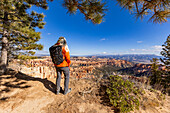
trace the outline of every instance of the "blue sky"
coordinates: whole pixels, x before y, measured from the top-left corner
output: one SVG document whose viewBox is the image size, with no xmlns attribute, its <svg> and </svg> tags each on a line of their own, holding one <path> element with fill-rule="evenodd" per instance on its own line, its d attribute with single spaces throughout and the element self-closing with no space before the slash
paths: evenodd
<svg viewBox="0 0 170 113">
<path fill-rule="evenodd" d="M 49 10 L 43 10 L 40 8 L 32 8 L 40 13 L 44 13 L 46 16 L 44 20 L 46 23 L 45 28 L 37 31 L 42 32 L 41 38 L 39 42 L 44 45 L 44 50 L 36 52 L 39 54 L 49 54 L 48 48 L 57 42 L 57 41 L 60 36 L 64 36 L 67 40 L 71 55 L 87 55 L 104 54 L 108 55 L 113 54 L 153 54 L 160 55 L 161 45 L 165 42 L 167 37 L 170 33 L 170 20 L 166 23 L 160 24 L 154 24 L 148 21 L 148 16 L 143 20 L 137 19 L 126 10 L 121 8 L 120 6 L 116 5 L 116 3 L 112 1 L 107 3 L 108 9 L 104 18 L 104 22 L 98 25 L 94 25 L 92 22 L 84 20 L 84 15 L 78 11 L 76 15 L 72 15 L 68 14 L 66 9 L 62 7 L 62 2 L 56 1 L 49 3 Z"/>
</svg>

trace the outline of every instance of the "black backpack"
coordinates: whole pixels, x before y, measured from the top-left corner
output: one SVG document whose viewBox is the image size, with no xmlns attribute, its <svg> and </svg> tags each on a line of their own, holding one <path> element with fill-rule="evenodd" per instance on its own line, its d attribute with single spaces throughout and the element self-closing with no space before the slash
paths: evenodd
<svg viewBox="0 0 170 113">
<path fill-rule="evenodd" d="M 55 64 L 59 65 L 60 64 L 64 61 L 62 53 L 62 46 L 60 45 L 53 45 L 55 46 L 51 46 L 49 49 L 51 58 L 52 58 L 52 62 Z"/>
</svg>

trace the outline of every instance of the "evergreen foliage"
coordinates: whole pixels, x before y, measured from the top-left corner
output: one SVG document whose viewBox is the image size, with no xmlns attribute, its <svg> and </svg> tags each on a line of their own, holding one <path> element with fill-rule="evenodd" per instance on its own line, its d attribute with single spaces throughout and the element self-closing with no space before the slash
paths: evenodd
<svg viewBox="0 0 170 113">
<path fill-rule="evenodd" d="M 135 87 L 133 83 L 127 80 L 123 80 L 123 78 L 117 75 L 116 76 L 112 75 L 110 77 L 110 83 L 106 91 L 109 97 L 110 101 L 110 102 L 113 106 L 117 112 L 123 112 L 123 113 L 131 111 L 135 109 L 136 107 L 138 110 L 140 102 L 139 104 L 140 95 L 142 92 L 141 90 Z"/>
<path fill-rule="evenodd" d="M 44 14 L 40 14 L 34 11 L 30 12 L 29 9 L 33 6 L 41 7 L 41 8 L 45 9 L 49 8 L 47 6 L 47 2 L 44 0 L 1 0 L 0 3 L 0 36 L 1 36 L 0 40 L 1 52 L 0 66 L 0 70 L 3 74 L 4 73 L 10 57 L 15 58 L 20 58 L 25 56 L 25 58 L 32 58 L 27 56 L 32 55 L 36 53 L 30 50 L 42 50 L 43 46 L 42 45 L 37 43 L 41 37 L 40 36 L 41 33 L 36 31 L 36 28 L 42 29 L 45 24 L 43 21 L 44 17 Z"/>
<path fill-rule="evenodd" d="M 167 69 L 170 69 L 170 34 L 167 38 L 166 42 L 162 45 L 163 49 L 162 47 L 161 55 L 165 58 L 162 58 L 160 59 L 162 63 L 163 62 Z"/>
<path fill-rule="evenodd" d="M 131 13 L 135 14 L 136 17 L 139 18 L 143 19 L 145 15 L 151 15 L 150 19 L 148 20 L 151 21 L 154 23 L 160 23 L 167 22 L 167 19 L 170 18 L 170 0 L 115 0 L 119 3 L 118 4 L 124 8 L 128 9 L 130 12 Z"/>
<path fill-rule="evenodd" d="M 168 0 L 116 0 L 120 6 L 129 10 L 131 14 L 132 13 L 135 14 L 136 18 L 140 18 L 142 19 L 145 17 L 143 16 L 151 15 L 150 19 L 148 20 L 154 23 L 160 23 L 167 22 L 167 19 L 170 18 L 170 10 L 169 5 L 170 7 L 170 1 Z M 63 6 L 67 9 L 70 14 L 75 14 L 77 11 L 78 10 L 82 13 L 84 14 L 86 20 L 90 20 L 94 23 L 100 24 L 103 21 L 104 13 L 107 9 L 106 6 L 106 2 L 103 1 L 105 0 L 64 0 Z"/>
<path fill-rule="evenodd" d="M 90 20 L 95 24 L 101 24 L 99 23 L 103 22 L 103 18 L 105 14 L 104 12 L 107 10 L 105 4 L 107 3 L 103 2 L 101 1 L 103 0 L 64 0 L 63 6 L 67 9 L 69 10 L 67 11 L 71 14 L 75 14 L 77 11 L 78 10 L 82 13 L 84 14 L 86 20 Z"/>
<path fill-rule="evenodd" d="M 165 70 L 163 72 L 164 76 L 162 78 L 162 83 L 164 87 L 164 93 L 167 93 L 168 92 L 170 96 L 170 34 L 167 38 L 166 42 L 162 45 L 163 48 L 162 49 L 161 54 L 164 58 L 159 59 L 161 60 L 161 61 L 164 65 L 165 66 L 166 66 Z"/>
<path fill-rule="evenodd" d="M 43 21 L 44 15 L 42 14 L 36 13 L 38 12 L 32 11 L 30 14 L 27 10 L 31 8 L 32 5 L 34 5 L 47 9 L 47 3 L 45 2 L 40 1 L 36 0 L 1 0 L 0 5 L 1 10 L 0 11 L 0 32 L 2 37 L 0 41 L 1 44 L 4 44 L 2 40 L 5 35 L 7 38 L 7 42 L 5 46 L 8 50 L 8 54 L 12 56 L 18 57 L 18 55 L 28 54 L 32 55 L 35 53 L 30 51 L 26 52 L 22 52 L 19 50 L 30 50 L 34 49 L 36 50 L 40 50 L 44 47 L 40 44 L 35 43 L 38 41 L 39 41 L 41 32 L 36 32 L 35 27 L 42 29 L 45 24 Z M 17 53 L 19 52 L 20 54 Z M 5 32 L 6 30 L 6 34 Z"/>
<path fill-rule="evenodd" d="M 152 62 L 151 69 L 150 83 L 152 85 L 156 85 L 157 84 L 158 85 L 159 84 L 160 86 L 161 82 L 161 74 L 162 74 L 160 70 L 158 70 L 159 68 L 158 62 L 159 63 L 157 58 L 153 58 L 151 61 Z"/>
</svg>

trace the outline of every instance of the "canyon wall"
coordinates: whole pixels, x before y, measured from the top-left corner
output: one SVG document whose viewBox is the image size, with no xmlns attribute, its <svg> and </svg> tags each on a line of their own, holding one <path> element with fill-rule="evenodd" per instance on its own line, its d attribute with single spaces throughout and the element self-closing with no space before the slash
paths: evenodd
<svg viewBox="0 0 170 113">
<path fill-rule="evenodd" d="M 124 60 L 118 60 L 105 58 L 103 59 L 99 58 L 95 58 L 77 57 L 71 57 L 71 63 L 72 61 L 70 68 L 70 76 L 76 78 L 94 78 L 93 71 L 95 68 L 96 67 L 101 67 L 104 65 L 113 65 L 113 66 L 125 68 L 132 67 L 133 65 L 132 63 Z M 21 72 L 35 77 L 46 78 L 54 78 L 57 76 L 55 67 L 53 63 L 52 62 L 51 58 L 47 56 L 40 59 L 34 59 L 21 62 L 18 60 L 13 60 L 11 64 L 10 63 L 10 68 L 17 70 Z M 64 77 L 63 74 L 62 76 Z M 16 65 L 17 64 L 19 65 Z"/>
</svg>

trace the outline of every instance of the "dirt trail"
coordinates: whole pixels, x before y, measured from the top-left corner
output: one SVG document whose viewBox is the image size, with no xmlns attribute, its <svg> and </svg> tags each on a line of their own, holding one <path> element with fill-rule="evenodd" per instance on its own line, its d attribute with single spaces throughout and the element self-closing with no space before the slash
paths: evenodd
<svg viewBox="0 0 170 113">
<path fill-rule="evenodd" d="M 103 106 L 99 101 L 96 105 L 95 99 L 96 101 L 96 96 L 93 98 L 88 92 L 92 85 L 93 86 L 94 86 L 94 82 L 90 80 L 80 80 L 70 79 L 70 86 L 72 90 L 69 94 L 65 95 L 61 94 L 57 95 L 54 94 L 55 83 L 55 79 L 44 79 L 36 78 L 25 75 L 21 73 L 17 74 L 13 73 L 10 75 L 1 75 L 0 78 L 0 113 L 66 113 L 64 112 L 73 113 L 82 112 L 89 113 L 98 113 L 103 112 L 101 113 L 108 112 L 108 110 L 106 109 L 110 109 L 110 112 L 112 112 L 110 108 L 105 108 Z M 65 80 L 63 79 L 62 78 L 61 83 L 62 88 Z M 90 93 L 92 93 L 91 90 Z M 86 96 L 89 95 L 88 97 Z"/>
<path fill-rule="evenodd" d="M 0 98 L 1 96 L 0 107 L 0 113 L 38 113 L 42 108 L 46 106 L 54 100 L 53 96 L 56 96 L 52 93 L 50 93 L 50 91 L 46 88 L 44 86 L 41 82 L 37 81 L 28 81 L 20 79 L 13 77 L 10 75 L 4 75 L 0 77 L 4 77 L 1 81 L 4 81 L 2 82 L 1 83 L 1 93 Z M 10 77 L 8 78 L 4 78 L 6 77 Z"/>
<path fill-rule="evenodd" d="M 99 92 L 98 86 L 95 82 L 91 80 L 81 79 L 80 80 L 70 79 L 70 86 L 72 90 L 69 94 L 65 95 L 61 94 L 57 95 L 54 94 L 55 84 L 55 79 L 45 79 L 35 78 L 21 73 L 17 73 L 13 72 L 8 75 L 1 75 L 0 78 L 0 113 L 112 113 L 114 112 L 110 106 L 104 103 L 105 99 L 102 99 L 102 98 Z M 169 107 L 170 103 L 169 102 L 170 98 L 168 96 L 168 100 L 165 101 L 163 106 L 155 107 L 153 108 L 140 109 L 140 111 L 136 111 L 136 113 L 169 113 Z M 62 78 L 61 85 L 63 87 L 64 78 L 63 80 Z"/>
</svg>

